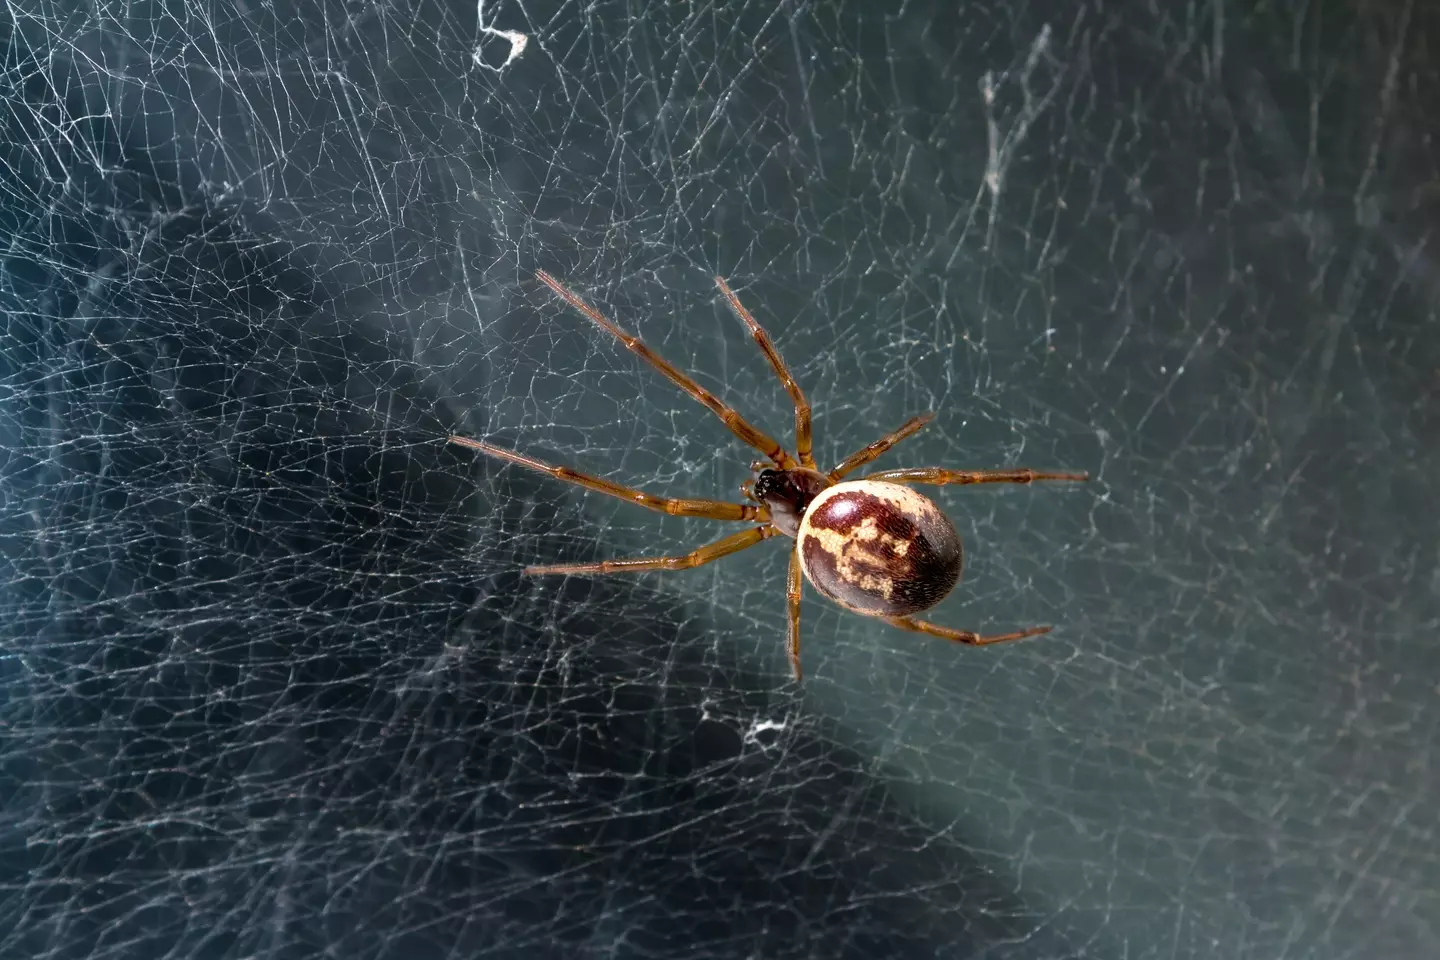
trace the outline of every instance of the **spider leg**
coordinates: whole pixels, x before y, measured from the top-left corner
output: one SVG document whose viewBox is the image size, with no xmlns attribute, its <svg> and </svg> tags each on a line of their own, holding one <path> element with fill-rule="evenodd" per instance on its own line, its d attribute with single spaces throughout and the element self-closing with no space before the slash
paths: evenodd
<svg viewBox="0 0 1440 960">
<path fill-rule="evenodd" d="M 800 613 L 802 576 L 799 549 L 791 550 L 787 582 L 787 611 L 788 615 L 787 638 L 787 647 L 795 680 L 798 684 L 803 679 L 800 655 Z"/>
<path fill-rule="evenodd" d="M 968 645 L 981 646 L 1006 642 L 1049 633 L 1053 628 L 1049 626 L 1035 627 L 1001 635 L 982 636 L 972 632 L 952 629 L 911 617 L 887 617 L 883 620 L 892 625 L 904 629 L 933 636 Z"/>
<path fill-rule="evenodd" d="M 738 504 L 706 499 L 683 499 L 658 496 L 565 467 L 550 465 L 520 453 L 468 438 L 452 435 L 449 439 L 452 443 L 474 449 L 493 457 L 517 464 L 562 480 L 666 514 L 724 520 L 755 521 L 769 521 L 768 508 L 747 504 Z"/>
<path fill-rule="evenodd" d="M 1002 470 L 955 470 L 937 467 L 895 469 L 866 475 L 863 479 L 895 483 L 924 483 L 942 485 L 991 483 L 1002 482 L 1026 484 L 1038 480 L 1088 481 L 1089 473 L 1050 472 L 1021 468 Z"/>
<path fill-rule="evenodd" d="M 715 277 L 716 284 L 732 310 L 746 326 L 775 371 L 792 401 L 795 412 L 796 450 L 802 466 L 811 469 L 817 469 L 812 450 L 812 425 L 811 408 L 802 391 L 767 334 L 740 301 L 722 277 Z"/>
<path fill-rule="evenodd" d="M 749 423 L 734 409 L 721 401 L 690 377 L 662 358 L 638 338 L 624 331 L 545 271 L 539 270 L 535 275 L 557 295 L 624 344 L 629 350 L 644 359 L 684 391 L 709 409 L 724 422 L 733 434 L 777 464 L 782 469 L 794 469 L 796 462 L 777 441 Z"/>
<path fill-rule="evenodd" d="M 602 574 L 656 570 L 678 570 L 694 568 L 748 548 L 779 532 L 769 524 L 736 533 L 699 548 L 685 555 L 648 558 L 635 558 L 615 559 L 590 563 L 535 566 L 526 567 L 522 572 L 527 575 L 564 574 Z"/>
<path fill-rule="evenodd" d="M 831 481 L 837 482 L 853 471 L 879 457 L 900 442 L 917 432 L 934 418 L 932 411 L 913 417 L 897 429 L 848 457 L 830 472 L 828 476 Z"/>
</svg>

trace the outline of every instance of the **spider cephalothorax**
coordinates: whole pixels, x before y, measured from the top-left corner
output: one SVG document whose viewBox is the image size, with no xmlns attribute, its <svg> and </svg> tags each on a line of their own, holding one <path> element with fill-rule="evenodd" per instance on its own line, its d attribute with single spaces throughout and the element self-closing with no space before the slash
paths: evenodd
<svg viewBox="0 0 1440 960">
<path fill-rule="evenodd" d="M 802 576 L 840 606 L 899 627 L 971 645 L 991 644 L 1046 633 L 1048 625 L 990 637 L 940 626 L 911 616 L 940 602 L 959 581 L 963 563 L 962 542 L 952 523 L 934 502 L 906 486 L 913 483 L 958 484 L 1089 479 L 1086 473 L 1042 472 L 1026 469 L 966 471 L 936 467 L 891 469 L 846 482 L 843 478 L 928 424 L 932 414 L 922 414 L 847 458 L 827 474 L 818 469 L 813 456 L 810 406 L 768 337 L 721 277 L 715 281 L 730 307 L 744 323 L 784 385 L 795 409 L 796 451 L 794 455 L 632 335 L 626 333 L 550 275 L 539 270 L 537 279 L 716 414 L 733 434 L 768 458 L 751 466 L 754 477 L 741 488 L 751 503 L 662 497 L 468 438 L 452 435 L 452 442 L 666 514 L 760 523 L 684 555 L 527 567 L 526 574 L 594 574 L 694 568 L 778 535 L 794 539 L 787 581 L 788 647 L 794 676 L 800 680 L 799 608 Z"/>
<path fill-rule="evenodd" d="M 833 483 L 817 470 L 802 468 L 786 470 L 770 469 L 759 462 L 751 466 L 755 476 L 752 484 L 741 489 L 745 493 L 766 506 L 770 510 L 771 522 L 781 534 L 793 538 L 797 535 L 802 520 L 811 502 Z"/>
</svg>

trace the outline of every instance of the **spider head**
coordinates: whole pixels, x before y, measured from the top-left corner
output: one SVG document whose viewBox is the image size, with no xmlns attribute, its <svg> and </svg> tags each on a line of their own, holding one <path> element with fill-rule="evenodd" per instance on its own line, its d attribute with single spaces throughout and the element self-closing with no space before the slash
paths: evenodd
<svg viewBox="0 0 1440 960">
<path fill-rule="evenodd" d="M 757 465 L 754 471 L 753 494 L 755 499 L 769 507 L 772 523 L 779 532 L 793 538 L 798 534 L 801 520 L 810 504 L 821 492 L 832 485 L 826 476 L 816 471 L 803 468 L 780 470 Z"/>
</svg>

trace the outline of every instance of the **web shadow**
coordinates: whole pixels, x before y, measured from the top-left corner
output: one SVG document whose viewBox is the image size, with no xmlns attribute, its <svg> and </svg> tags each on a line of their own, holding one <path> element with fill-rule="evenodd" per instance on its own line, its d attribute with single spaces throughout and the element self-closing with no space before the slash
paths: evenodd
<svg viewBox="0 0 1440 960">
<path fill-rule="evenodd" d="M 479 480 L 425 414 L 441 407 L 420 370 L 393 363 L 393 334 L 326 290 L 305 260 L 237 210 L 184 204 L 161 218 L 142 211 L 143 182 L 130 209 L 58 208 L 70 248 L 52 243 L 10 263 L 8 375 L 29 401 L 7 406 L 5 619 L 3 801 L 9 823 L 1 945 L 13 955 L 67 957 L 554 956 L 1064 957 L 1071 954 L 995 863 L 907 815 L 838 723 L 806 717 L 769 745 L 744 742 L 746 719 L 795 709 L 774 678 L 706 664 L 707 635 L 737 631 L 718 610 L 706 624 L 621 581 L 568 581 L 556 589 L 505 572 L 470 583 L 462 556 L 482 570 L 514 570 L 513 543 L 563 551 L 540 479 L 509 471 L 497 502 L 527 511 L 490 513 L 478 539 L 463 504 Z"/>
<path fill-rule="evenodd" d="M 58 271 L 29 294 L 74 319 L 63 337 L 38 325 L 26 349 L 61 374 L 33 383 L 35 403 L 8 419 L 20 438 L 4 476 L 10 542 L 28 533 L 30 548 L 11 552 L 4 601 L 15 656 L 6 662 L 4 798 L 20 844 L 10 850 L 7 947 L 37 956 L 309 956 L 337 950 L 353 957 L 489 955 L 920 956 L 1068 956 L 994 863 L 908 816 L 836 722 L 807 717 L 769 745 L 744 742 L 746 719 L 795 709 L 773 677 L 707 665 L 708 632 L 735 633 L 739 625 L 700 621 L 621 580 L 570 580 L 555 588 L 507 572 L 468 582 L 466 555 L 482 570 L 518 570 L 513 544 L 536 544 L 557 558 L 574 538 L 558 535 L 544 480 L 511 469 L 477 540 L 463 503 L 481 475 L 410 415 L 383 422 L 360 411 L 422 411 L 440 406 L 417 377 L 399 373 L 357 395 L 354 371 L 385 368 L 380 330 L 327 317 L 339 306 L 269 240 L 244 233 L 231 211 L 194 211 L 173 217 L 148 240 L 157 256 L 116 263 L 103 284 L 69 295 Z"/>
</svg>

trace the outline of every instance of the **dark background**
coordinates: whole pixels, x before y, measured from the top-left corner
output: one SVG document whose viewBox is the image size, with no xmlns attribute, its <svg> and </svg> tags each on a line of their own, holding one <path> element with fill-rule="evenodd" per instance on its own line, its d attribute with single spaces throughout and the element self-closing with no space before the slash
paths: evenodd
<svg viewBox="0 0 1440 960">
<path fill-rule="evenodd" d="M 6 7 L 0 80 L 0 956 L 20 958 L 1063 958 L 1419 958 L 1440 955 L 1440 693 L 1437 457 L 1440 20 L 1432 3 L 752 3 L 198 4 L 69 5 L 28 1 Z M 459 431 L 656 491 L 730 497 L 753 459 L 715 420 L 538 286 L 536 267 L 558 274 L 770 430 L 789 437 L 788 400 L 710 282 L 723 272 L 773 335 L 815 403 L 820 460 L 829 464 L 926 408 L 938 419 L 881 464 L 1088 469 L 1090 485 L 937 492 L 969 544 L 968 578 L 933 618 L 981 631 L 1055 622 L 1054 635 L 988 651 L 959 648 L 845 614 L 806 591 L 804 689 L 791 684 L 783 651 L 785 549 L 773 543 L 699 571 L 622 579 L 521 580 L 522 564 L 679 550 L 718 535 L 716 523 L 662 518 L 445 445 Z"/>
</svg>

